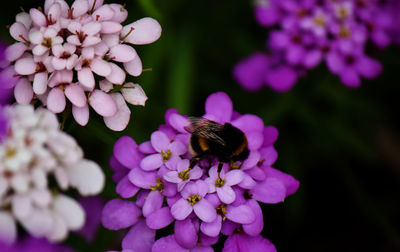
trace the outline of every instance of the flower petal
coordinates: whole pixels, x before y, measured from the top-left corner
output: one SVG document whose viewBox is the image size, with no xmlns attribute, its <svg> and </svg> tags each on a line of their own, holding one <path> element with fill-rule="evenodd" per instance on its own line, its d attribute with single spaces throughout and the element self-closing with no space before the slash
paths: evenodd
<svg viewBox="0 0 400 252">
<path fill-rule="evenodd" d="M 81 86 L 80 86 L 76 84 L 70 84 L 72 85 L 68 85 L 65 90 L 65 96 L 70 100 L 72 104 L 78 107 L 84 107 L 87 103 L 87 99 L 84 91 Z"/>
<path fill-rule="evenodd" d="M 243 224 L 242 227 L 246 234 L 253 236 L 260 234 L 264 226 L 263 217 L 263 213 L 261 208 L 257 201 L 253 199 L 247 201 L 247 205 L 251 208 L 255 216 L 255 221 L 249 224 Z"/>
<path fill-rule="evenodd" d="M 222 202 L 226 204 L 230 204 L 235 201 L 236 195 L 232 188 L 230 186 L 226 185 L 224 186 L 219 188 L 217 187 L 216 189 L 218 196 Z"/>
<path fill-rule="evenodd" d="M 95 89 L 91 94 L 90 94 L 88 102 L 95 111 L 100 115 L 107 117 L 115 115 L 117 112 L 117 106 L 115 102 L 110 95 L 100 90 Z"/>
<path fill-rule="evenodd" d="M 78 163 L 69 168 L 67 172 L 69 177 L 70 182 L 73 187 L 77 188 L 81 195 L 86 196 L 93 195 L 97 194 L 101 192 L 104 186 L 105 182 L 105 176 L 102 170 L 99 165 L 94 162 L 89 160 L 83 159 Z"/>
<path fill-rule="evenodd" d="M 119 85 L 123 84 L 124 80 L 125 82 L 126 75 L 124 71 L 117 65 L 113 63 L 110 62 L 111 69 L 111 73 L 107 76 L 106 75 L 106 79 L 110 81 L 111 83 Z"/>
<path fill-rule="evenodd" d="M 148 98 L 142 88 L 139 84 L 127 83 L 126 83 L 121 91 L 121 92 L 123 96 L 127 102 L 133 105 L 138 105 L 145 106 L 145 102 L 146 102 Z"/>
<path fill-rule="evenodd" d="M 120 44 L 111 48 L 109 53 L 111 58 L 113 58 L 113 60 L 120 62 L 128 62 L 133 60 L 137 55 L 136 51 L 130 46 L 129 46 L 125 44 Z"/>
<path fill-rule="evenodd" d="M 193 209 L 196 214 L 199 218 L 200 219 L 205 222 L 210 222 L 214 221 L 216 217 L 216 213 L 215 208 L 211 205 L 213 204 L 209 203 L 206 199 L 201 199 L 200 201 L 193 206 Z"/>
<path fill-rule="evenodd" d="M 233 105 L 231 100 L 227 94 L 222 92 L 218 92 L 210 95 L 207 99 L 205 105 L 205 110 L 207 115 L 211 115 L 220 123 L 229 122 L 231 119 L 232 114 L 233 110 Z"/>
<path fill-rule="evenodd" d="M 115 102 L 117 106 L 117 110 L 118 109 L 116 114 L 110 117 L 104 117 L 104 121 L 107 127 L 115 131 L 120 131 L 124 130 L 127 126 L 130 120 L 131 112 L 124 99 L 121 94 L 117 93 L 113 93 L 111 94 L 110 94 L 112 98 Z"/>
<path fill-rule="evenodd" d="M 202 232 L 208 236 L 213 237 L 214 237 L 218 236 L 221 230 L 222 224 L 222 217 L 219 215 L 217 215 L 217 217 L 212 223 L 202 222 L 200 228 Z"/>
<path fill-rule="evenodd" d="M 41 72 L 35 74 L 33 82 L 33 90 L 35 94 L 40 95 L 44 94 L 47 90 L 48 74 L 47 72 Z"/>
<path fill-rule="evenodd" d="M 147 217 L 148 215 L 157 210 L 160 209 L 163 203 L 164 196 L 159 192 L 157 191 L 151 191 L 146 198 L 145 202 L 142 209 L 143 216 Z"/>
<path fill-rule="evenodd" d="M 102 216 L 101 220 L 104 227 L 111 230 L 119 230 L 133 225 L 138 222 L 139 218 L 141 215 L 141 210 L 136 206 L 135 202 L 118 199 L 114 199 L 108 202 L 107 202 L 102 211 Z"/>
<path fill-rule="evenodd" d="M 174 219 L 171 214 L 170 211 L 169 207 L 165 207 L 158 209 L 153 212 L 149 215 L 147 216 L 146 221 L 147 226 L 151 228 L 152 229 L 161 229 L 167 226 L 172 223 Z"/>
<path fill-rule="evenodd" d="M 32 86 L 28 80 L 24 78 L 21 78 L 15 87 L 14 91 L 14 95 L 17 102 L 17 103 L 22 104 L 30 104 L 31 101 L 33 97 L 33 90 Z"/>
<path fill-rule="evenodd" d="M 132 184 L 129 180 L 128 176 L 123 177 L 118 183 L 116 187 L 116 192 L 123 198 L 130 198 L 134 196 L 140 189 L 140 188 Z"/>
<path fill-rule="evenodd" d="M 156 231 L 147 227 L 147 226 L 144 220 L 141 220 L 135 224 L 129 231 L 122 241 L 122 246 L 123 250 L 141 251 L 146 252 L 150 252 L 155 240 L 155 235 Z"/>
<path fill-rule="evenodd" d="M 163 252 L 167 251 L 182 252 L 188 252 L 188 250 L 186 249 L 181 247 L 176 241 L 174 237 L 174 235 L 168 235 L 157 240 L 152 247 L 151 251 L 154 252 Z"/>
<path fill-rule="evenodd" d="M 79 72 L 78 70 L 78 79 L 81 84 L 90 90 L 92 90 L 95 86 L 95 80 L 92 72 L 90 68 L 84 67 L 86 68 L 82 68 Z"/>
<path fill-rule="evenodd" d="M 70 230 L 79 230 L 83 226 L 85 219 L 85 213 L 80 204 L 73 199 L 67 196 L 63 195 L 59 195 L 54 197 L 53 204 L 54 208 L 54 212 L 58 213 L 63 219 Z"/>
<path fill-rule="evenodd" d="M 29 75 L 35 73 L 36 69 L 36 65 L 37 66 L 32 57 L 26 57 L 18 60 L 16 62 L 14 67 L 16 72 L 21 75 Z"/>
<path fill-rule="evenodd" d="M 134 185 L 144 189 L 150 189 L 150 186 L 154 185 L 157 183 L 156 174 L 153 172 L 146 172 L 139 168 L 134 168 L 129 172 L 128 177 L 129 179 Z"/>
<path fill-rule="evenodd" d="M 184 248 L 190 249 L 196 247 L 198 239 L 197 234 L 197 230 L 192 220 L 188 218 L 188 219 L 181 221 L 176 221 L 174 227 L 174 237 L 177 243 Z"/>
<path fill-rule="evenodd" d="M 77 107 L 73 105 L 72 108 L 72 113 L 75 120 L 79 125 L 84 126 L 88 123 L 89 117 L 89 108 L 87 104 L 83 107 Z"/>
<path fill-rule="evenodd" d="M 61 89 L 57 88 L 52 88 L 54 89 L 51 89 L 47 97 L 47 108 L 54 113 L 59 113 L 63 112 L 66 106 L 66 100 L 64 94 L 64 93 Z"/>
<path fill-rule="evenodd" d="M 145 17 L 130 24 L 124 27 L 121 32 L 121 37 L 125 37 L 129 33 L 130 33 L 125 39 L 126 42 L 138 45 L 140 45 L 152 43 L 158 39 L 161 35 L 162 28 L 158 22 L 154 19 L 149 17 Z"/>
<path fill-rule="evenodd" d="M 15 222 L 11 214 L 7 212 L 3 211 L 0 211 L 0 241 L 3 242 L 7 243 L 11 243 L 15 241 L 17 237 L 17 227 Z"/>
<path fill-rule="evenodd" d="M 177 220 L 184 220 L 193 210 L 192 206 L 189 203 L 186 199 L 180 198 L 182 199 L 180 199 L 172 205 L 171 209 L 171 213 L 173 217 Z"/>
<path fill-rule="evenodd" d="M 138 57 L 137 53 L 133 59 L 133 60 L 124 63 L 124 67 L 127 72 L 131 75 L 135 77 L 140 76 L 142 72 L 143 69 L 142 62 L 139 56 Z M 135 52 L 136 54 L 136 51 Z"/>
<path fill-rule="evenodd" d="M 283 201 L 286 196 L 286 188 L 282 181 L 276 178 L 271 177 L 267 177 L 263 182 L 251 189 L 251 192 L 253 196 L 253 198 L 260 202 L 273 204 L 278 203 Z"/>
<path fill-rule="evenodd" d="M 226 210 L 228 211 L 225 215 L 228 220 L 241 224 L 249 224 L 255 221 L 255 215 L 250 207 L 246 205 L 241 205 L 237 206 L 229 205 Z"/>
<path fill-rule="evenodd" d="M 147 156 L 141 160 L 140 167 L 145 171 L 152 171 L 158 169 L 163 163 L 163 159 L 161 155 L 162 154 L 154 154 Z"/>
<path fill-rule="evenodd" d="M 91 70 L 98 75 L 101 76 L 105 77 L 111 74 L 112 69 L 109 63 L 104 60 L 99 58 L 94 58 L 96 59 L 93 59 L 90 65 Z"/>
</svg>

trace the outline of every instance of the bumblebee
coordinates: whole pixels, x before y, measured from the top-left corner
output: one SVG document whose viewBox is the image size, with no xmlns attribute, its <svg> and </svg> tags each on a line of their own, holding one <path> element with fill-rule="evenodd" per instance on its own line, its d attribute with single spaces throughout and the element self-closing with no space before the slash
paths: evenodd
<svg viewBox="0 0 400 252">
<path fill-rule="evenodd" d="M 193 168 L 201 159 L 208 157 L 214 157 L 219 160 L 218 173 L 222 170 L 223 163 L 230 163 L 231 167 L 236 161 L 243 161 L 248 158 L 249 154 L 248 144 L 246 136 L 243 132 L 229 123 L 222 124 L 203 118 L 190 117 L 189 119 L 190 125 L 185 127 L 185 128 L 191 135 L 189 143 L 190 149 L 195 155 L 191 160 L 189 168 Z"/>
</svg>

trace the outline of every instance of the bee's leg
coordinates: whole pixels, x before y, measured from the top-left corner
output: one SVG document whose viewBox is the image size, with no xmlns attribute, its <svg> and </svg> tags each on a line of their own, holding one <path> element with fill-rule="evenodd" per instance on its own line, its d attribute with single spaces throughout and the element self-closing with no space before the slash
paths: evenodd
<svg viewBox="0 0 400 252">
<path fill-rule="evenodd" d="M 201 157 L 199 156 L 195 156 L 191 158 L 190 162 L 189 169 L 191 169 L 200 161 Z"/>
<path fill-rule="evenodd" d="M 217 170 L 218 174 L 218 178 L 220 178 L 220 172 L 221 172 L 223 167 L 223 163 L 221 162 L 219 162 Z"/>
</svg>

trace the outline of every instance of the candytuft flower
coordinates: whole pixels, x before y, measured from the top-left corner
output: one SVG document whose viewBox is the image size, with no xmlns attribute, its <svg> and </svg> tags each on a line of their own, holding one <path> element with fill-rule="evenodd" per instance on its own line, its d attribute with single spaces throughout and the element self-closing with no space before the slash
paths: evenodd
<svg viewBox="0 0 400 252">
<path fill-rule="evenodd" d="M 161 251 L 168 250 L 191 251 L 212 251 L 212 245 L 217 243 L 221 234 L 229 236 L 224 251 L 246 251 L 244 250 L 228 250 L 237 242 L 241 243 L 240 249 L 252 246 L 274 250 L 274 246 L 259 235 L 263 228 L 263 216 L 259 202 L 273 204 L 281 202 L 296 191 L 300 183 L 291 176 L 271 167 L 277 159 L 277 153 L 273 146 L 279 134 L 274 126 L 265 126 L 262 120 L 254 115 L 242 115 L 233 110 L 233 103 L 226 94 L 220 92 L 209 96 L 205 104 L 206 112 L 203 117 L 219 123 L 229 123 L 243 131 L 246 135 L 250 152 L 248 158 L 242 163 L 223 164 L 220 174 L 217 170 L 218 161 L 213 159 L 202 160 L 191 169 L 190 162 L 193 155 L 189 150 L 190 133 L 185 130 L 189 123 L 187 116 L 181 115 L 172 108 L 165 113 L 166 124 L 160 126 L 158 130 L 151 135 L 151 140 L 137 145 L 133 139 L 127 136 L 122 137 L 115 143 L 113 155 L 110 160 L 110 166 L 115 172 L 113 178 L 117 183 L 116 191 L 124 199 L 136 197 L 136 202 L 128 200 L 114 199 L 107 203 L 102 214 L 102 222 L 105 227 L 112 230 L 131 228 L 122 241 L 122 250 L 143 251 Z M 174 233 L 156 240 L 156 234 L 168 232 L 173 224 Z"/>
<path fill-rule="evenodd" d="M 4 108 L 4 114 L 8 124 L 6 136 L 0 144 L 0 239 L 4 242 L 13 242 L 17 237 L 17 222 L 29 233 L 36 238 L 44 237 L 51 241 L 61 241 L 67 237 L 69 230 L 79 230 L 85 222 L 85 214 L 81 206 L 77 201 L 62 193 L 69 188 L 75 188 L 83 197 L 100 193 L 104 185 L 105 177 L 100 167 L 92 161 L 83 158 L 83 153 L 74 138 L 59 130 L 59 124 L 55 115 L 49 111 L 41 108 L 36 110 L 30 105 L 15 105 Z M 55 179 L 55 183 L 50 183 L 51 178 Z"/>
<path fill-rule="evenodd" d="M 338 76 L 343 84 L 348 87 L 354 88 L 361 86 L 361 78 L 372 79 L 377 77 L 382 71 L 381 63 L 369 56 L 366 50 L 367 43 L 372 42 L 377 48 L 385 48 L 396 41 L 396 30 L 399 26 L 395 22 L 399 5 L 392 1 L 347 0 L 339 1 L 298 1 L 260 0 L 255 3 L 254 14 L 256 19 L 260 25 L 271 29 L 269 33 L 267 44 L 268 53 L 258 52 L 251 55 L 237 64 L 233 70 L 234 77 L 243 88 L 249 91 L 257 91 L 265 85 L 278 92 L 286 92 L 292 89 L 296 82 L 308 70 L 314 68 L 323 62 L 325 62 L 330 72 Z"/>
<path fill-rule="evenodd" d="M 5 55 L 11 65 L 1 73 L 5 76 L 14 76 L 12 85 L 17 103 L 22 104 L 29 104 L 35 100 L 40 100 L 52 113 L 60 113 L 64 111 L 68 104 L 72 104 L 72 114 L 78 124 L 83 126 L 87 124 L 89 119 L 89 105 L 97 113 L 103 117 L 107 127 L 116 131 L 122 131 L 127 125 L 130 118 L 130 110 L 126 103 L 144 106 L 147 98 L 139 84 L 125 83 L 126 73 L 136 77 L 142 73 L 142 63 L 134 48 L 128 44 L 139 45 L 153 43 L 161 36 L 161 28 L 157 20 L 147 17 L 124 26 L 120 24 L 127 19 L 128 14 L 125 8 L 119 4 L 103 4 L 103 1 L 81 0 L 75 0 L 70 8 L 64 0 L 45 0 L 44 8 L 32 9 L 28 13 L 24 12 L 20 13 L 16 16 L 16 22 L 10 26 L 10 34 L 17 42 L 6 49 Z"/>
</svg>

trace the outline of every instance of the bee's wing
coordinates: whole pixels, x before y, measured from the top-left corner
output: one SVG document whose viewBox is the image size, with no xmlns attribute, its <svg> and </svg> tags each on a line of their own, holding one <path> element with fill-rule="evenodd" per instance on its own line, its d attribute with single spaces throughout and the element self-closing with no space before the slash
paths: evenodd
<svg viewBox="0 0 400 252">
<path fill-rule="evenodd" d="M 204 118 L 194 117 L 189 117 L 188 119 L 190 123 L 190 124 L 189 128 L 184 127 L 188 132 L 193 133 L 195 132 L 197 135 L 203 138 L 217 143 L 223 146 L 226 146 L 226 142 L 217 134 L 222 131 L 224 126 L 213 121 Z"/>
</svg>

